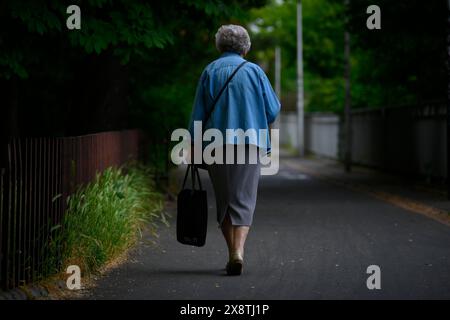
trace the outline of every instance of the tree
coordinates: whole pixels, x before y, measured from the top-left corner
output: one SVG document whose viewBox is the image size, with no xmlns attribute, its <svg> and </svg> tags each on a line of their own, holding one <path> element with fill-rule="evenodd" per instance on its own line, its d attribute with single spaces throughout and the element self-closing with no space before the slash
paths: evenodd
<svg viewBox="0 0 450 320">
<path fill-rule="evenodd" d="M 366 0 L 350 1 L 347 10 L 342 0 L 303 0 L 303 26 L 305 105 L 307 111 L 329 111 L 342 112 L 344 104 L 344 30 L 349 30 L 351 35 L 352 108 L 421 104 L 425 101 L 444 101 L 446 80 L 445 59 L 446 6 L 445 1 L 422 2 L 418 0 L 378 1 L 377 5 L 381 8 L 381 30 L 369 30 L 366 26 L 366 21 L 369 16 L 365 11 L 373 2 Z M 257 51 L 254 56 L 268 64 L 273 58 L 273 47 L 278 43 L 282 49 L 282 72 L 283 110 L 294 108 L 294 99 L 289 99 L 295 90 L 295 47 L 295 0 L 271 1 L 267 6 L 253 10 L 254 40 Z"/>
<path fill-rule="evenodd" d="M 446 17 L 446 1 L 431 1 L 426 3 L 418 0 L 378 1 L 377 5 L 381 8 L 381 30 L 369 30 L 365 27 L 368 16 L 365 9 L 373 3 L 367 0 L 359 1 L 351 1 L 348 12 L 349 20 L 348 25 L 353 38 L 353 60 L 352 90 L 353 104 L 357 107 L 374 107 L 394 105 L 413 105 L 432 100 L 444 100 L 446 79 L 445 65 L 446 53 L 445 49 Z"/>
<path fill-rule="evenodd" d="M 212 36 L 221 22 L 244 20 L 250 7 L 263 5 L 264 1 L 255 0 L 239 1 L 207 1 L 181 0 L 177 1 L 99 0 L 73 1 L 5 0 L 0 3 L 0 84 L 3 90 L 2 113 L 3 136 L 19 135 L 64 135 L 125 128 L 130 126 L 143 125 L 154 135 L 164 136 L 171 127 L 183 124 L 189 111 L 197 80 L 204 63 L 214 57 Z M 67 30 L 66 25 L 66 7 L 71 4 L 78 4 L 81 9 L 82 25 L 81 30 Z"/>
<path fill-rule="evenodd" d="M 343 37 L 344 27 L 342 17 L 344 7 L 341 3 L 337 3 L 327 0 L 303 0 L 303 44 L 304 66 L 305 104 L 306 111 L 323 110 L 340 110 L 343 105 Z M 287 0 L 282 3 L 274 1 L 262 8 L 253 10 L 254 26 L 254 36 L 257 48 L 267 53 L 256 55 L 261 59 L 272 60 L 271 54 L 275 43 L 280 45 L 282 50 L 282 75 L 283 109 L 294 109 L 295 105 L 288 99 L 296 89 L 296 0 Z"/>
</svg>

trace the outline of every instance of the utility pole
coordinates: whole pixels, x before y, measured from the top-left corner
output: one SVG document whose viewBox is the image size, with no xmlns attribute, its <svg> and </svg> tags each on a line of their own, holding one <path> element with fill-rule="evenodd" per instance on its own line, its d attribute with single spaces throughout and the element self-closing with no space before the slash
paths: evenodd
<svg viewBox="0 0 450 320">
<path fill-rule="evenodd" d="M 448 6 L 447 21 L 447 70 L 448 74 L 447 85 L 447 91 L 448 89 L 447 96 L 447 132 L 446 136 L 447 140 L 447 148 L 446 152 L 447 160 L 447 197 L 450 201 L 450 0 L 447 1 Z"/>
<path fill-rule="evenodd" d="M 279 45 L 278 44 L 275 48 L 275 92 L 278 96 L 280 99 L 281 91 L 281 49 Z"/>
<path fill-rule="evenodd" d="M 275 68 L 274 72 L 275 76 L 275 92 L 278 98 L 281 99 L 281 50 L 279 45 L 278 44 L 275 48 Z M 273 125 L 273 128 L 279 129 L 280 127 L 280 116 L 278 116 L 275 121 Z"/>
<path fill-rule="evenodd" d="M 351 167 L 352 157 L 351 153 L 352 145 L 352 141 L 351 108 L 351 73 L 350 50 L 350 33 L 346 30 L 344 34 L 344 48 L 345 70 L 344 74 L 345 82 L 345 155 L 344 153 L 345 168 L 346 172 L 351 172 Z M 345 0 L 345 4 L 348 8 L 349 4 L 349 0 Z"/>
<path fill-rule="evenodd" d="M 303 64 L 302 25 L 302 4 L 301 0 L 297 0 L 297 113 L 298 147 L 299 154 L 302 158 L 305 152 L 304 147 L 304 97 Z"/>
</svg>

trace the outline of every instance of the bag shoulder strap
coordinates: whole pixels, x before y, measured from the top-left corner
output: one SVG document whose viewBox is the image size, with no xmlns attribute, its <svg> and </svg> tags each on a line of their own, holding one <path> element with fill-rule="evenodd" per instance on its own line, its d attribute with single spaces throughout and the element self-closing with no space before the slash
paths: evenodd
<svg viewBox="0 0 450 320">
<path fill-rule="evenodd" d="M 195 179 L 196 177 L 199 185 L 199 190 L 203 191 L 201 181 L 198 170 L 197 166 L 190 164 L 187 167 L 183 181 L 182 187 L 182 191 L 184 189 L 186 184 L 189 172 L 191 170 L 192 190 L 195 190 Z"/>
<path fill-rule="evenodd" d="M 215 106 L 217 103 L 222 94 L 225 90 L 227 86 L 232 79 L 241 67 L 247 63 L 248 61 L 245 60 L 240 64 L 238 66 L 229 77 L 225 83 L 222 87 L 215 99 L 214 99 L 212 104 L 205 118 L 204 123 L 205 124 L 208 122 L 211 115 L 214 110 Z"/>
</svg>

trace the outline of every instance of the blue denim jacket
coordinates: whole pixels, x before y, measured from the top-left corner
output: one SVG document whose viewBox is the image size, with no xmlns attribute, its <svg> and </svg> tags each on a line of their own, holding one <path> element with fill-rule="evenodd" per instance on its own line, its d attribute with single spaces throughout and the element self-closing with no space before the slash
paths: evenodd
<svg viewBox="0 0 450 320">
<path fill-rule="evenodd" d="M 245 131 L 249 129 L 255 129 L 257 134 L 259 129 L 269 129 L 268 125 L 275 120 L 280 110 L 280 103 L 264 71 L 256 64 L 248 62 L 237 72 L 218 101 L 207 123 L 203 123 L 204 130 L 211 128 L 219 129 L 222 133 L 226 144 L 240 144 L 236 139 L 226 139 L 226 129 L 241 129 Z M 205 110 L 209 110 L 215 97 L 234 70 L 244 59 L 236 53 L 226 52 L 219 58 L 208 65 L 204 70 L 199 80 L 192 112 L 189 128 L 192 138 L 194 133 L 194 121 L 204 121 L 206 114 Z M 258 133 L 256 139 L 252 137 L 244 139 L 246 144 L 253 144 L 270 152 L 270 140 L 268 134 L 266 141 L 260 141 Z"/>
</svg>

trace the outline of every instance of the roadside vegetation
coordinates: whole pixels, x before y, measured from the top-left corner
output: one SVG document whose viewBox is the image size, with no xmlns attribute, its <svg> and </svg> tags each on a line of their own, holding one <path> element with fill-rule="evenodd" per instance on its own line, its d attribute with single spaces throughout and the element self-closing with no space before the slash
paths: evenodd
<svg viewBox="0 0 450 320">
<path fill-rule="evenodd" d="M 105 265 L 125 252 L 143 236 L 144 231 L 156 236 L 156 227 L 159 222 L 167 223 L 163 210 L 163 196 L 157 189 L 151 172 L 149 168 L 137 165 L 128 165 L 121 168 L 109 168 L 97 176 L 95 180 L 87 185 L 82 187 L 68 198 L 67 209 L 63 222 L 59 227 L 58 234 L 51 245 L 53 253 L 49 255 L 52 259 L 57 259 L 64 270 L 67 265 L 78 265 L 84 274 L 95 272 Z M 54 261 L 48 261 L 48 266 L 55 266 Z"/>
</svg>

